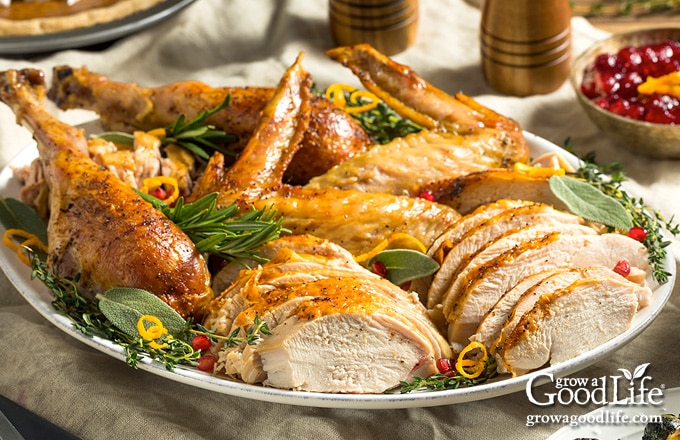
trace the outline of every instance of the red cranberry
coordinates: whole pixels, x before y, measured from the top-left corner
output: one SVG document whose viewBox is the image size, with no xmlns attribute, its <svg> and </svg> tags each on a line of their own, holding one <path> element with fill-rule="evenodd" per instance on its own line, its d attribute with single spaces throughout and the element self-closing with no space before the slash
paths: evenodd
<svg viewBox="0 0 680 440">
<path fill-rule="evenodd" d="M 193 337 L 192 342 L 192 348 L 195 350 L 206 350 L 210 349 L 212 344 L 209 337 L 205 335 L 197 335 Z"/>
</svg>

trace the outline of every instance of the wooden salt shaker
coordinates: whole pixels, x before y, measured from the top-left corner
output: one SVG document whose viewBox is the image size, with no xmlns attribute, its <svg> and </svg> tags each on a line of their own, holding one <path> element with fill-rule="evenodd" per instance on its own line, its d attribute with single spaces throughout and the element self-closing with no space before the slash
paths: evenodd
<svg viewBox="0 0 680 440">
<path fill-rule="evenodd" d="M 344 46 L 362 43 L 368 43 L 386 55 L 393 55 L 403 51 L 413 43 L 416 35 L 418 20 L 418 0 L 329 0 L 329 24 L 332 35 L 337 45 Z"/>
<path fill-rule="evenodd" d="M 480 43 L 483 74 L 488 84 L 501 93 L 517 96 L 549 93 L 560 87 L 569 75 L 571 60 L 571 13 L 569 0 L 485 0 L 483 8 L 480 32 Z"/>
</svg>

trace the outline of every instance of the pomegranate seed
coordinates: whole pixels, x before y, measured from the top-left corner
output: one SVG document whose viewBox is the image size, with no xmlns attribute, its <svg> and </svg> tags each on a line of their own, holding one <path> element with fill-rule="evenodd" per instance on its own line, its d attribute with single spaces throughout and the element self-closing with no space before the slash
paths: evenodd
<svg viewBox="0 0 680 440">
<path fill-rule="evenodd" d="M 420 198 L 427 200 L 431 202 L 434 202 L 435 200 L 434 194 L 429 190 L 424 190 L 417 196 Z"/>
<path fill-rule="evenodd" d="M 163 200 L 164 200 L 168 197 L 168 193 L 162 187 L 158 187 L 153 190 L 151 195 L 158 199 Z"/>
<path fill-rule="evenodd" d="M 387 269 L 384 263 L 380 261 L 373 261 L 371 265 L 372 271 L 378 275 L 384 278 L 387 278 Z"/>
<path fill-rule="evenodd" d="M 217 360 L 214 355 L 207 354 L 202 356 L 198 360 L 198 364 L 197 369 L 201 371 L 212 372 L 215 364 Z"/>
<path fill-rule="evenodd" d="M 627 235 L 631 238 L 632 238 L 640 242 L 644 241 L 647 235 L 647 231 L 643 228 L 639 226 L 634 226 L 629 230 Z"/>
<path fill-rule="evenodd" d="M 212 344 L 209 337 L 205 335 L 197 335 L 193 337 L 192 342 L 192 348 L 195 350 L 207 350 L 211 348 Z"/>
<path fill-rule="evenodd" d="M 627 277 L 630 273 L 631 269 L 629 261 L 624 259 L 617 262 L 614 268 L 613 267 L 614 272 L 615 272 L 624 277 Z"/>
<path fill-rule="evenodd" d="M 441 358 L 436 360 L 436 365 L 439 372 L 443 374 L 446 374 L 454 370 L 454 365 L 451 359 L 445 358 Z"/>
</svg>

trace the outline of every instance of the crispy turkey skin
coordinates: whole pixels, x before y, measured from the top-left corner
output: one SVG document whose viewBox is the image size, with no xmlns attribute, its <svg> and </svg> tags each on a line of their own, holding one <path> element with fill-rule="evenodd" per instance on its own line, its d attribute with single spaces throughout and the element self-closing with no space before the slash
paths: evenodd
<svg viewBox="0 0 680 440">
<path fill-rule="evenodd" d="M 130 187 L 90 159 L 87 152 L 87 143 L 83 131 L 57 120 L 42 105 L 45 89 L 43 73 L 34 69 L 6 71 L 0 74 L 0 99 L 12 108 L 18 120 L 33 132 L 49 191 L 50 218 L 48 224 L 48 266 L 60 276 L 81 276 L 78 285 L 79 292 L 89 298 L 112 287 L 135 287 L 147 290 L 161 298 L 185 317 L 193 314 L 200 315 L 202 308 L 211 297 L 210 276 L 204 260 L 188 237 L 173 223 L 134 192 Z"/>
</svg>

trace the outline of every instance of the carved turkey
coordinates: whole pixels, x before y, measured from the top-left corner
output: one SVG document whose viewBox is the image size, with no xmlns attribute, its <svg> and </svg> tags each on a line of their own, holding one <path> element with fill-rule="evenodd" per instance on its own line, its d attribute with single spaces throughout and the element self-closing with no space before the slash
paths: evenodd
<svg viewBox="0 0 680 440">
<path fill-rule="evenodd" d="M 354 393 L 381 393 L 416 375 L 427 377 L 437 372 L 436 359 L 452 357 L 449 345 L 430 320 L 416 295 L 405 291 L 355 263 L 351 254 L 335 244 L 309 236 L 282 238 L 268 245 L 279 250 L 268 263 L 254 269 L 242 271 L 233 284 L 211 303 L 204 325 L 222 335 L 228 335 L 237 330 L 243 331 L 253 325 L 256 317 L 267 324 L 272 335 L 263 335 L 253 346 L 243 343 L 235 347 L 225 347 L 217 351 L 217 372 L 239 378 L 248 383 L 258 383 L 279 388 L 321 392 Z"/>
</svg>

